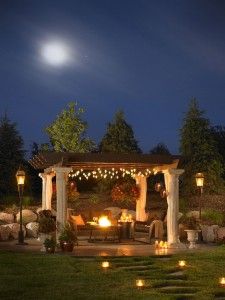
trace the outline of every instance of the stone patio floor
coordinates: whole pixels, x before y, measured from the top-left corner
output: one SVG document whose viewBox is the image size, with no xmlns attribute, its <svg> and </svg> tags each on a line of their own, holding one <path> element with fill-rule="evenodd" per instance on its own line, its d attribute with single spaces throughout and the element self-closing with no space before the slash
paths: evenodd
<svg viewBox="0 0 225 300">
<path fill-rule="evenodd" d="M 100 242 L 90 243 L 85 239 L 79 239 L 78 246 L 75 246 L 73 252 L 67 254 L 75 256 L 134 256 L 165 255 L 169 255 L 177 253 L 187 253 L 193 251 L 197 252 L 211 250 L 216 247 L 215 245 L 203 244 L 198 244 L 198 248 L 192 250 L 188 249 L 187 245 L 183 243 L 183 247 L 178 249 L 174 248 L 163 250 L 156 250 L 154 245 L 145 244 L 140 242 L 126 241 L 120 243 L 114 242 Z M 16 245 L 17 241 L 15 240 L 10 241 L 0 242 L 0 250 L 3 250 L 17 252 L 30 252 L 45 253 L 41 251 L 42 244 L 38 240 L 33 238 L 34 239 L 26 239 L 27 245 L 23 246 L 19 245 Z M 56 253 L 61 254 L 61 250 L 57 250 Z"/>
</svg>

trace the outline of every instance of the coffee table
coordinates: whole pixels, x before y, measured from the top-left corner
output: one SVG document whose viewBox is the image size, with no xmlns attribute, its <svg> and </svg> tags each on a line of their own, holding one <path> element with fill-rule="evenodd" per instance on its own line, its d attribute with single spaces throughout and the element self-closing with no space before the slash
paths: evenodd
<svg viewBox="0 0 225 300">
<path fill-rule="evenodd" d="M 93 222 L 89 222 L 87 225 L 89 228 L 90 229 L 89 242 L 95 242 L 101 240 L 107 241 L 111 241 L 115 242 L 117 239 L 119 243 L 120 241 L 120 236 L 119 227 L 117 226 L 109 226 L 105 227 L 101 226 L 98 224 Z M 111 239 L 107 238 L 110 234 L 113 238 Z M 100 240 L 99 236 L 103 236 L 102 237 Z"/>
</svg>

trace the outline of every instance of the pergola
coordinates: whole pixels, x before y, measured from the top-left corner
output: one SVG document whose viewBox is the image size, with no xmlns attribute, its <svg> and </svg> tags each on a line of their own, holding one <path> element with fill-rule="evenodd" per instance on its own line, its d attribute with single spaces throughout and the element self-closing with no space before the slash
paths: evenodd
<svg viewBox="0 0 225 300">
<path fill-rule="evenodd" d="M 131 174 L 140 190 L 140 195 L 136 203 L 136 220 L 143 221 L 147 220 L 145 211 L 147 188 L 147 177 L 151 175 L 160 172 L 164 174 L 167 197 L 168 208 L 167 213 L 167 238 L 169 246 L 179 246 L 178 222 L 179 204 L 179 176 L 185 171 L 178 168 L 179 156 L 167 155 L 136 154 L 112 153 L 78 153 L 56 152 L 41 152 L 35 156 L 28 162 L 36 169 L 44 171 L 38 175 L 42 178 L 42 209 L 51 209 L 52 189 L 52 178 L 56 176 L 57 220 L 58 227 L 64 225 L 67 220 L 67 191 L 66 187 L 69 176 L 77 176 L 81 181 L 83 177 L 88 178 L 92 175 L 95 179 L 98 176 L 111 178 L 119 173 L 124 174 Z"/>
</svg>

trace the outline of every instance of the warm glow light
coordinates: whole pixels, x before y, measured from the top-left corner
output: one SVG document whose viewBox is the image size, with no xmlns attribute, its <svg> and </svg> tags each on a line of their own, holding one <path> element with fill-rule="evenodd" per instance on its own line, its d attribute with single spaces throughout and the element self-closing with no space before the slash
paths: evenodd
<svg viewBox="0 0 225 300">
<path fill-rule="evenodd" d="M 99 221 L 99 225 L 103 227 L 107 227 L 111 226 L 111 223 L 107 216 L 103 216 L 105 217 L 100 217 L 98 223 Z"/>
<path fill-rule="evenodd" d="M 160 183 L 156 183 L 155 185 L 155 189 L 158 193 L 162 187 L 162 184 Z"/>
<path fill-rule="evenodd" d="M 187 266 L 186 261 L 184 260 L 180 260 L 178 263 L 179 267 L 183 267 Z"/>
<path fill-rule="evenodd" d="M 68 62 L 70 59 L 70 53 L 69 49 L 66 45 L 61 42 L 57 41 L 52 41 L 43 45 L 41 50 L 41 54 L 44 60 L 51 65 L 55 66 L 59 66 L 64 64 Z"/>
<path fill-rule="evenodd" d="M 109 262 L 108 261 L 104 261 L 103 263 L 102 261 L 102 268 L 107 269 L 105 268 L 109 268 Z"/>
<path fill-rule="evenodd" d="M 145 281 L 141 279 L 137 279 L 139 280 L 136 280 L 136 286 L 139 288 L 144 287 L 145 283 Z"/>
<path fill-rule="evenodd" d="M 25 181 L 25 172 L 24 171 L 19 169 L 16 174 L 17 184 L 20 185 L 24 185 Z"/>
<path fill-rule="evenodd" d="M 219 280 L 220 285 L 224 287 L 225 287 L 225 277 L 221 277 Z"/>
<path fill-rule="evenodd" d="M 195 175 L 196 183 L 197 187 L 203 187 L 204 183 L 204 174 L 202 173 L 198 173 Z"/>
</svg>

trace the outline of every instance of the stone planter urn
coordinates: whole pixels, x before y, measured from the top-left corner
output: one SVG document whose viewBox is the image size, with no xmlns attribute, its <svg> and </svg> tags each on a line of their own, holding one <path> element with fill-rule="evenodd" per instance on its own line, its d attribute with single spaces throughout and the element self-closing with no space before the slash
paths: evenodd
<svg viewBox="0 0 225 300">
<path fill-rule="evenodd" d="M 192 249 L 197 248 L 196 242 L 198 239 L 198 233 L 202 231 L 201 230 L 189 229 L 185 230 L 186 233 L 187 231 L 187 240 L 190 242 L 189 249 Z"/>
</svg>

